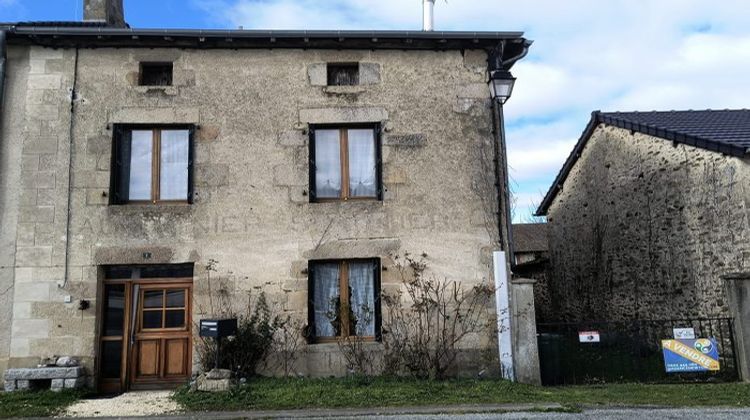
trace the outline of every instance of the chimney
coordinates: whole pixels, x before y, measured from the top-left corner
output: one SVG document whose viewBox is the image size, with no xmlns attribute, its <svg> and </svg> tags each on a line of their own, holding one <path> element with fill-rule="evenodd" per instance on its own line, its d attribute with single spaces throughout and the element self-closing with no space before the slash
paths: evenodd
<svg viewBox="0 0 750 420">
<path fill-rule="evenodd" d="M 434 31 L 434 10 L 435 0 L 423 0 L 423 31 Z"/>
<path fill-rule="evenodd" d="M 84 0 L 84 13 L 83 20 L 86 22 L 102 22 L 111 27 L 127 27 L 124 18 L 123 0 Z"/>
</svg>

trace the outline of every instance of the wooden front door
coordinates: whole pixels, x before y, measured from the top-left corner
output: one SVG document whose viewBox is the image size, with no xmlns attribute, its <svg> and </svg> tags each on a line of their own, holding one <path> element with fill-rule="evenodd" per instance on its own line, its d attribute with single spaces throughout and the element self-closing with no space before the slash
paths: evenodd
<svg viewBox="0 0 750 420">
<path fill-rule="evenodd" d="M 137 389 L 177 386 L 186 382 L 190 375 L 191 332 L 190 323 L 190 296 L 191 286 L 188 282 L 179 284 L 144 284 L 134 290 L 136 314 L 134 321 L 131 351 L 131 375 L 130 388 Z"/>
<path fill-rule="evenodd" d="M 191 312 L 192 290 L 192 265 L 188 268 L 167 266 L 154 268 L 122 267 L 105 271 L 121 278 L 108 278 L 103 285 L 99 354 L 97 365 L 100 393 L 116 393 L 134 389 L 155 389 L 172 388 L 186 383 L 191 374 L 192 358 L 192 316 Z M 173 273 L 176 277 L 162 277 Z"/>
</svg>

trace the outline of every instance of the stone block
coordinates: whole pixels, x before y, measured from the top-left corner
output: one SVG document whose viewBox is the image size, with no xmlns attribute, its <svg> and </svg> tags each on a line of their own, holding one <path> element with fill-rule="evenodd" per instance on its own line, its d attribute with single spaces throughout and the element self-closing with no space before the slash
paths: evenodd
<svg viewBox="0 0 750 420">
<path fill-rule="evenodd" d="M 65 386 L 65 379 L 52 379 L 50 387 L 50 390 L 57 392 L 62 390 Z"/>
<path fill-rule="evenodd" d="M 57 90 L 61 89 L 62 83 L 62 75 L 58 74 L 33 74 L 28 76 L 27 85 L 29 89 L 48 89 Z"/>
<path fill-rule="evenodd" d="M 292 165 L 282 164 L 283 165 L 278 165 L 273 168 L 273 184 L 279 186 L 298 186 L 305 185 L 309 182 L 307 174 Z"/>
<path fill-rule="evenodd" d="M 39 156 L 39 171 L 56 171 L 57 156 L 56 154 L 43 154 Z"/>
<path fill-rule="evenodd" d="M 405 168 L 399 167 L 388 167 L 384 175 L 384 181 L 386 185 L 395 184 L 405 184 L 407 181 L 407 174 Z"/>
<path fill-rule="evenodd" d="M 237 384 L 237 381 L 230 379 L 208 379 L 204 376 L 200 376 L 197 380 L 197 387 L 198 391 L 207 392 L 223 392 L 228 391 Z"/>
<path fill-rule="evenodd" d="M 107 154 L 111 152 L 112 146 L 112 137 L 105 135 L 96 135 L 87 138 L 86 145 L 86 149 L 87 153 L 99 155 L 100 154 Z"/>
<path fill-rule="evenodd" d="M 55 190 L 50 188 L 44 189 L 37 189 L 37 196 L 36 201 L 37 205 L 42 206 L 53 206 L 55 203 Z"/>
<path fill-rule="evenodd" d="M 39 168 L 39 155 L 34 154 L 22 155 L 22 162 L 21 166 L 23 171 L 37 171 Z"/>
<path fill-rule="evenodd" d="M 314 124 L 322 124 L 372 122 L 380 122 L 388 120 L 388 113 L 386 109 L 381 107 L 360 107 L 356 108 L 350 107 L 334 107 L 330 108 L 299 109 L 300 122 Z"/>
<path fill-rule="evenodd" d="M 230 379 L 232 376 L 232 371 L 227 369 L 220 369 L 214 368 L 206 374 L 206 379 L 212 380 L 223 379 Z"/>
<path fill-rule="evenodd" d="M 125 123 L 134 124 L 138 123 L 149 124 L 198 124 L 200 121 L 200 113 L 198 108 L 180 107 L 181 108 L 165 107 L 128 107 L 115 110 L 110 116 L 109 123 Z"/>
<path fill-rule="evenodd" d="M 15 244 L 18 246 L 34 246 L 34 233 L 35 225 L 32 223 L 19 223 L 17 227 L 16 238 L 17 243 Z"/>
<path fill-rule="evenodd" d="M 6 370 L 5 375 L 6 380 L 12 379 L 15 380 L 34 380 L 57 379 L 73 379 L 85 376 L 85 371 L 83 367 L 78 366 L 76 367 L 54 367 L 32 368 L 14 368 Z"/>
<path fill-rule="evenodd" d="M 327 63 L 312 63 L 307 66 L 308 78 L 310 85 L 315 86 L 327 86 Z"/>
<path fill-rule="evenodd" d="M 12 328 L 12 333 L 14 338 L 49 338 L 49 320 L 45 319 L 19 319 L 13 321 Z M 46 379 L 42 378 L 29 377 L 27 378 L 19 377 L 15 379 Z M 48 287 L 45 283 L 42 288 L 47 290 L 48 294 Z"/>
<path fill-rule="evenodd" d="M 58 105 L 52 104 L 26 104 L 26 113 L 36 119 L 39 120 L 50 121 L 59 119 L 59 109 Z M 33 76 L 29 76 L 30 78 Z"/>
<path fill-rule="evenodd" d="M 24 188 L 54 188 L 56 179 L 54 172 L 27 171 L 22 174 L 22 183 Z"/>
<path fill-rule="evenodd" d="M 381 80 L 380 68 L 380 64 L 376 63 L 371 63 L 361 62 L 359 65 L 359 80 L 361 85 L 370 85 L 379 84 Z"/>
<path fill-rule="evenodd" d="M 30 59 L 35 60 L 61 59 L 63 58 L 63 50 L 59 49 L 48 48 L 39 46 L 35 46 L 30 49 Z"/>
<path fill-rule="evenodd" d="M 219 136 L 221 130 L 220 127 L 211 125 L 202 125 L 199 130 L 196 131 L 196 136 L 198 141 L 207 141 L 216 140 Z"/>
<path fill-rule="evenodd" d="M 488 99 L 490 95 L 489 92 L 488 85 L 485 83 L 472 83 L 470 84 L 465 84 L 458 87 L 457 96 L 460 98 L 484 99 Z"/>
<path fill-rule="evenodd" d="M 19 266 L 31 267 L 40 266 L 47 266 L 51 265 L 52 257 L 52 247 L 19 247 L 16 252 L 16 265 Z"/>
<path fill-rule="evenodd" d="M 30 381 L 28 380 L 16 380 L 16 390 L 20 391 L 29 390 L 31 386 Z"/>
<path fill-rule="evenodd" d="M 299 130 L 287 130 L 283 131 L 279 134 L 278 143 L 283 146 L 292 146 L 299 147 L 307 145 L 308 137 L 307 135 L 303 134 L 303 132 Z"/>
<path fill-rule="evenodd" d="M 86 378 L 84 377 L 80 377 L 78 378 L 68 379 L 64 379 L 64 388 L 71 389 L 75 388 L 75 389 L 84 387 L 86 384 Z"/>
<path fill-rule="evenodd" d="M 30 59 L 29 62 L 29 74 L 44 74 L 45 72 L 45 68 L 46 60 L 42 59 Z"/>
<path fill-rule="evenodd" d="M 421 147 L 425 146 L 427 140 L 425 135 L 420 133 L 416 133 L 412 134 L 389 134 L 385 136 L 384 141 L 384 145 L 388 146 L 403 147 Z"/>
<path fill-rule="evenodd" d="M 12 392 L 16 390 L 16 381 L 14 380 L 6 380 L 8 379 L 4 380 L 4 391 L 7 392 Z"/>
<path fill-rule="evenodd" d="M 109 199 L 107 195 L 106 190 L 98 189 L 87 189 L 86 194 L 86 205 L 102 206 L 107 205 Z"/>
</svg>

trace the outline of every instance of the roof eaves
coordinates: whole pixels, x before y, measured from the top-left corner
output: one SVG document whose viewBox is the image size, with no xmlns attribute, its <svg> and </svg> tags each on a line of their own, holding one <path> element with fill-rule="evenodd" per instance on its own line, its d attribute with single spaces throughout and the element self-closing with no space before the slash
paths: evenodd
<svg viewBox="0 0 750 420">
<path fill-rule="evenodd" d="M 710 151 L 737 157 L 743 157 L 750 153 L 750 150 L 743 147 L 714 141 L 701 137 L 687 134 L 651 125 L 638 123 L 611 115 L 606 115 L 598 111 L 593 111 L 592 117 L 582 135 L 557 176 L 535 213 L 536 216 L 545 216 L 558 192 L 562 189 L 563 184 L 583 150 L 595 128 L 601 123 L 610 125 L 633 132 L 637 132 Z"/>
<path fill-rule="evenodd" d="M 535 212 L 535 216 L 546 216 L 549 208 L 557 194 L 561 190 L 564 183 L 573 166 L 580 156 L 583 149 L 596 128 L 601 121 L 601 112 L 597 110 L 592 112 L 590 120 L 576 144 L 557 175 L 553 183 Z"/>
</svg>

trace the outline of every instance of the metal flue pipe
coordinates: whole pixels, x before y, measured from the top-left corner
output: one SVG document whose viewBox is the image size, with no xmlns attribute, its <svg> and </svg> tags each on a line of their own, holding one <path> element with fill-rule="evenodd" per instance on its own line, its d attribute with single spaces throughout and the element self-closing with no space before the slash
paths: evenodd
<svg viewBox="0 0 750 420">
<path fill-rule="evenodd" d="M 423 31 L 434 31 L 434 10 L 435 0 L 423 0 Z"/>
</svg>

